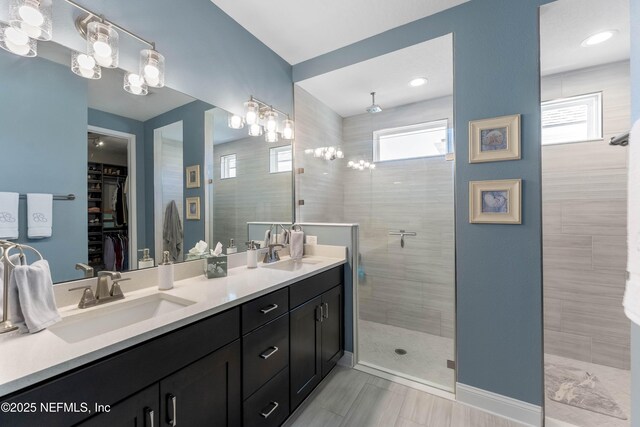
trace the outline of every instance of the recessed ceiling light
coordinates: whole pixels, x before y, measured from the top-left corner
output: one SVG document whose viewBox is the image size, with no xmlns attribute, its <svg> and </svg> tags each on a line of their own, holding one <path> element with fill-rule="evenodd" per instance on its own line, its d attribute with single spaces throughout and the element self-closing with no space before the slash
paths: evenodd
<svg viewBox="0 0 640 427">
<path fill-rule="evenodd" d="M 409 85 L 412 87 L 417 87 L 425 85 L 428 81 L 428 79 L 424 77 L 419 77 L 412 79 L 409 83 Z"/>
<path fill-rule="evenodd" d="M 617 32 L 617 30 L 607 30 L 605 31 L 599 32 L 590 36 L 584 40 L 581 44 L 582 47 L 588 47 L 600 44 L 612 38 Z"/>
</svg>

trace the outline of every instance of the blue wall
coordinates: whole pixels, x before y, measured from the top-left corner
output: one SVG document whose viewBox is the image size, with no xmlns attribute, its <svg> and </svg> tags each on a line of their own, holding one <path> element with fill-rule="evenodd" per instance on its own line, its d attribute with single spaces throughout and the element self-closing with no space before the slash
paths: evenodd
<svg viewBox="0 0 640 427">
<path fill-rule="evenodd" d="M 146 225 L 147 247 L 154 253 L 154 167 L 153 149 L 154 145 L 154 130 L 179 121 L 183 121 L 183 157 L 184 167 L 199 164 L 201 188 L 187 189 L 185 180 L 184 197 L 200 197 L 200 205 L 201 211 L 200 220 L 186 220 L 185 212 L 182 212 L 184 236 L 183 249 L 185 253 L 200 240 L 206 240 L 205 231 L 205 191 L 207 186 L 204 177 L 205 112 L 216 107 L 201 101 L 195 101 L 144 122 L 145 144 L 145 171 L 146 179 L 145 203 L 148 208 L 146 214 Z"/>
<path fill-rule="evenodd" d="M 136 216 L 137 230 L 137 249 L 141 249 L 146 247 L 146 229 L 144 225 L 146 216 L 145 195 L 146 188 L 145 185 L 146 176 L 144 172 L 145 168 L 145 156 L 144 123 L 139 121 L 98 110 L 88 109 L 88 125 L 94 126 L 135 135 L 136 139 L 136 206 L 137 212 Z M 150 207 L 151 212 L 154 207 Z"/>
<path fill-rule="evenodd" d="M 23 193 L 34 192 L 77 195 L 75 201 L 53 201 L 53 233 L 51 238 L 36 240 L 27 240 L 27 229 L 26 200 L 20 203 L 20 242 L 35 246 L 51 264 L 54 282 L 81 278 L 82 274 L 74 269 L 75 263 L 87 261 L 87 192 L 86 175 L 87 153 L 86 130 L 87 116 L 87 81 L 77 77 L 67 67 L 38 58 L 28 60 L 0 51 L 0 67 L 2 74 L 0 81 L 0 169 L 1 173 L 0 190 Z M 56 90 L 51 90 L 54 81 Z"/>
<path fill-rule="evenodd" d="M 298 81 L 453 32 L 454 37 L 456 168 L 457 325 L 457 358 L 459 382 L 538 405 L 543 403 L 541 238 L 540 140 L 538 6 L 549 1 L 473 0 L 459 6 L 414 22 L 296 65 L 293 70 L 294 81 Z M 523 225 L 474 225 L 468 223 L 468 181 L 506 178 L 523 178 Z M 522 160 L 469 165 L 468 160 L 468 121 L 516 113 L 522 114 Z"/>
<path fill-rule="evenodd" d="M 632 123 L 640 119 L 640 1 L 635 0 L 631 0 L 630 5 L 631 35 L 631 86 L 632 94 Z M 632 413 L 631 418 L 633 427 L 640 427 L 640 326 L 632 323 L 631 330 L 631 350 L 632 390 L 631 394 L 632 402 Z M 635 139 L 634 144 L 640 143 L 639 141 Z"/>
</svg>

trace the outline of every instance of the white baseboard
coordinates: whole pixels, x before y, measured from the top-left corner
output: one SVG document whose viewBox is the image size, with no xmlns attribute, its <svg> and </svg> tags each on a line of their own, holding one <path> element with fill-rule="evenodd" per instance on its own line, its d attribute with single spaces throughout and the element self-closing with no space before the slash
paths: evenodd
<svg viewBox="0 0 640 427">
<path fill-rule="evenodd" d="M 488 391 L 460 383 L 456 383 L 456 398 L 458 402 L 475 407 L 481 410 L 531 426 L 538 427 L 542 427 L 543 423 L 543 412 L 540 406 L 535 405 Z"/>
<path fill-rule="evenodd" d="M 345 351 L 343 357 L 336 363 L 340 366 L 351 368 L 355 367 L 354 366 L 354 354 L 351 352 Z"/>
</svg>

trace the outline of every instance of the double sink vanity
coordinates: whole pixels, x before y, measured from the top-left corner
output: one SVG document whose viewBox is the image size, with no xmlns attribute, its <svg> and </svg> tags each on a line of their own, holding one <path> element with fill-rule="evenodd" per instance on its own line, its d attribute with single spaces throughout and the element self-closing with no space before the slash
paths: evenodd
<svg viewBox="0 0 640 427">
<path fill-rule="evenodd" d="M 327 247 L 327 251 L 295 261 L 288 259 L 251 269 L 241 266 L 229 269 L 228 277 L 208 280 L 201 274 L 176 281 L 173 289 L 164 292 L 151 285 L 127 292 L 127 284 L 122 284 L 125 299 L 83 309 L 71 305 L 60 308 L 63 321 L 37 334 L 0 336 L 3 352 L 3 365 L 0 369 L 0 395 L 10 410 L 0 412 L 0 425 L 23 426 L 192 426 L 211 425 L 212 419 L 216 426 L 277 426 L 282 424 L 338 362 L 344 351 L 344 279 L 345 247 Z M 129 288 L 135 289 L 136 276 L 155 274 L 155 268 L 134 273 Z"/>
</svg>

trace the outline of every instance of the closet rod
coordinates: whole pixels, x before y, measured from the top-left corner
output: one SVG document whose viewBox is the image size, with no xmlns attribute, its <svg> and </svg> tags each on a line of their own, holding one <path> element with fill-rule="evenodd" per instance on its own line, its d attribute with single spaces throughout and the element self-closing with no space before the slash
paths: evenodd
<svg viewBox="0 0 640 427">
<path fill-rule="evenodd" d="M 76 198 L 77 197 L 73 194 L 69 194 L 67 195 L 53 195 L 53 200 L 75 200 Z M 26 199 L 28 195 L 24 194 L 20 194 L 19 198 L 22 199 Z"/>
</svg>

